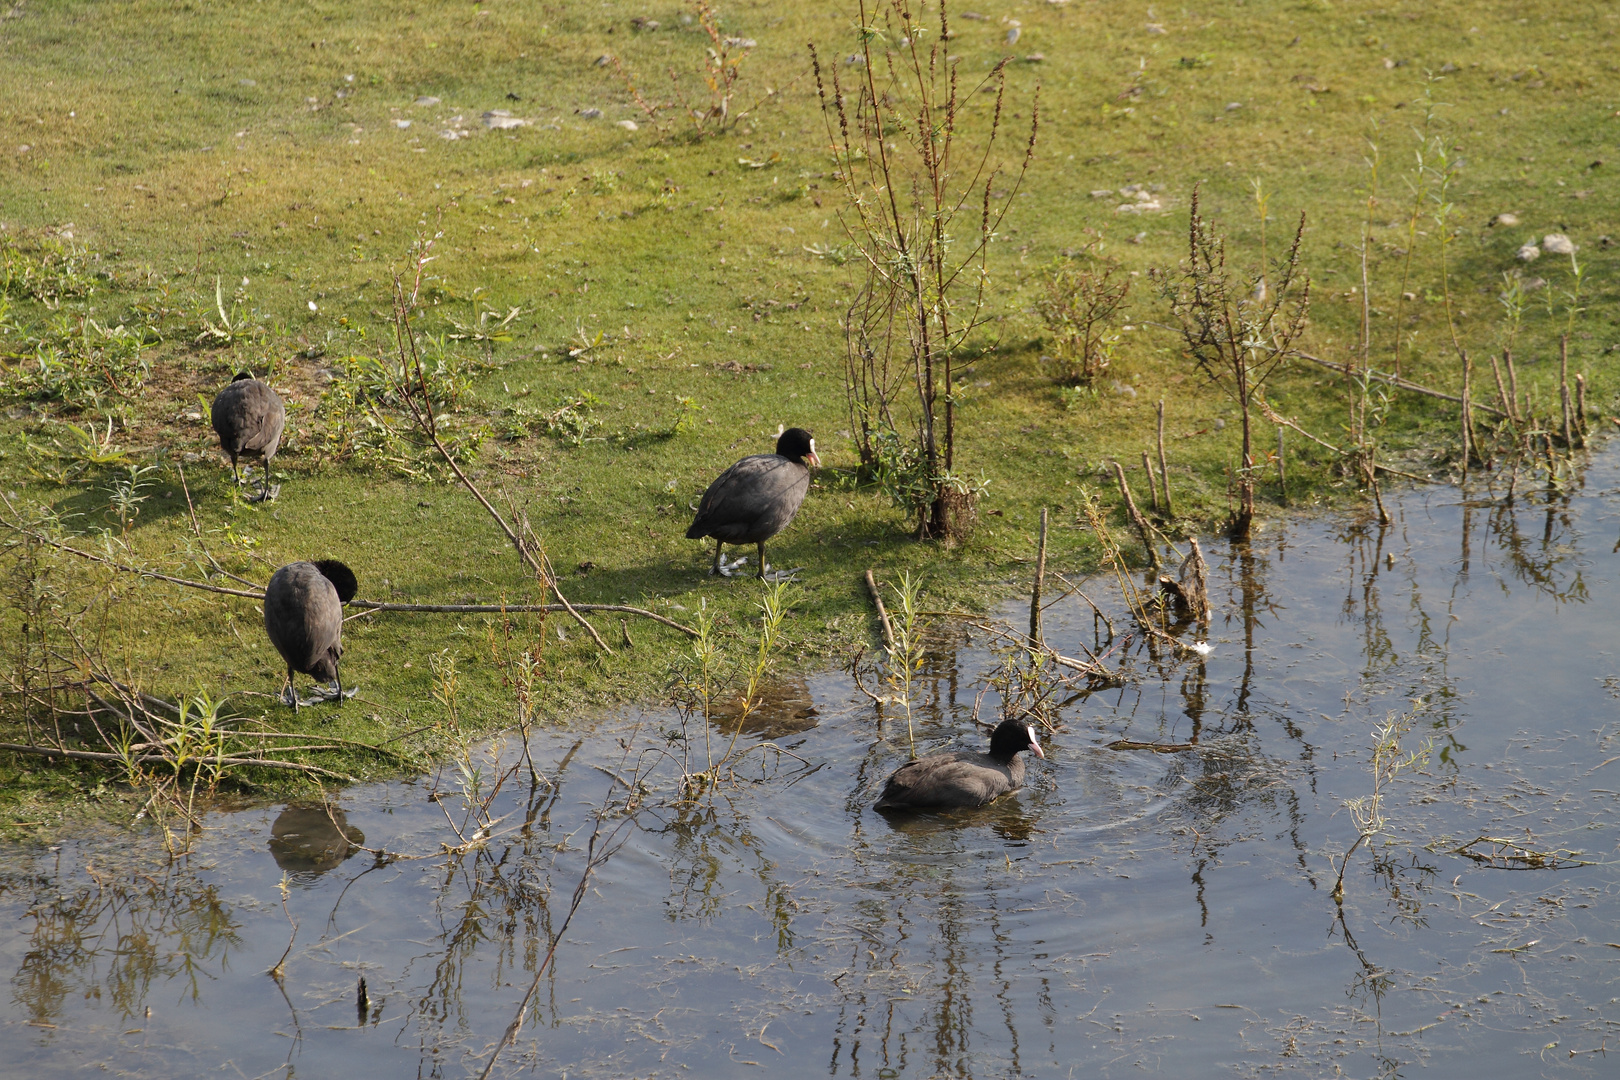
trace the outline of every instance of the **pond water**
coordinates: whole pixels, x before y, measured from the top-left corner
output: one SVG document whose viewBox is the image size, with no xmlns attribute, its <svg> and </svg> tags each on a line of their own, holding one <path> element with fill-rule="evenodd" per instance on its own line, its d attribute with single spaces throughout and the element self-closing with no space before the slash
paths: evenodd
<svg viewBox="0 0 1620 1080">
<path fill-rule="evenodd" d="M 602 826 L 599 864 L 495 1076 L 1245 1076 L 1297 1070 L 1313 1076 L 1615 1076 L 1606 1039 L 1620 1040 L 1620 616 L 1620 453 L 1607 451 L 1555 492 L 1418 489 L 1389 498 L 1392 526 L 1353 514 L 1271 525 L 1247 550 L 1210 542 L 1213 653 L 1201 660 L 1121 645 L 1109 658 L 1133 675 L 1128 685 L 1070 697 L 1025 790 L 982 811 L 888 819 L 869 808 L 883 777 L 906 758 L 905 722 L 885 721 L 843 672 L 777 687 L 771 710 L 750 722 L 740 746 L 772 740 L 808 764 L 753 751 L 744 774 L 695 807 L 675 808 L 670 769 L 650 764 L 641 809 Z M 626 796 L 620 777 L 675 719 L 650 711 L 535 736 L 530 751 L 547 783 L 507 782 L 491 803 L 499 822 L 486 846 L 454 855 L 462 813 L 453 775 L 350 788 L 334 797 L 340 815 L 282 806 L 212 813 L 189 858 L 168 860 L 150 834 L 122 833 L 0 853 L 0 964 L 9 979 L 0 1014 L 0 1072 L 14 1076 L 457 1077 L 480 1074 L 531 986 L 580 880 L 597 806 Z M 998 654 L 972 629 L 944 634 L 916 694 L 918 750 L 982 742 L 971 716 Z M 1427 767 L 1398 776 L 1384 792 L 1385 834 L 1350 857 L 1340 907 L 1333 888 L 1358 831 L 1344 801 L 1372 793 L 1371 729 L 1421 699 L 1406 749 L 1435 740 Z M 1047 611 L 1046 637 L 1064 653 L 1095 642 L 1092 609 L 1072 596 Z M 1100 584 L 1092 599 L 1117 612 L 1120 600 Z"/>
</svg>

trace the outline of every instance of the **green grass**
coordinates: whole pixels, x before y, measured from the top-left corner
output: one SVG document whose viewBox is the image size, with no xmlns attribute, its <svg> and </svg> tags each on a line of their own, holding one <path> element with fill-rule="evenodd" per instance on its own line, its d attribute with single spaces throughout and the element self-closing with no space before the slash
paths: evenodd
<svg viewBox="0 0 1620 1080">
<path fill-rule="evenodd" d="M 807 567 L 802 603 L 787 625 L 790 652 L 808 664 L 871 637 L 860 571 L 920 573 L 940 605 L 985 605 L 1024 583 L 1040 507 L 1054 508 L 1053 564 L 1084 569 L 1092 547 L 1075 514 L 1084 490 L 1115 498 L 1099 469 L 1117 455 L 1141 488 L 1140 451 L 1152 444 L 1155 400 L 1166 399 L 1176 500 L 1190 530 L 1223 518 L 1238 429 L 1226 399 L 1200 382 L 1171 335 L 1147 271 L 1181 258 L 1193 185 L 1246 267 L 1259 253 L 1253 181 L 1270 194 L 1267 241 L 1276 253 L 1303 210 L 1314 303 L 1306 350 L 1341 362 L 1356 340 L 1369 138 L 1381 148 L 1372 273 L 1375 363 L 1387 367 L 1402 309 L 1408 376 L 1455 393 L 1461 372 L 1448 335 L 1430 206 L 1401 306 L 1413 158 L 1426 88 L 1439 103 L 1435 132 L 1460 160 L 1450 288 L 1462 342 L 1482 363 L 1503 335 L 1498 291 L 1520 243 L 1556 230 L 1574 238 L 1588 276 L 1570 352 L 1604 414 L 1614 410 L 1615 258 L 1601 237 L 1620 233 L 1610 172 L 1620 168 L 1615 42 L 1620 12 L 1573 2 L 1219 3 L 1161 10 L 1156 33 L 1143 9 L 1100 2 L 974 4 L 987 19 L 953 18 L 963 72 L 982 74 L 1008 51 L 1010 129 L 1026 125 L 1037 84 L 1042 113 L 1037 160 L 992 253 L 991 311 L 959 414 L 958 471 L 990 481 L 979 532 L 952 552 L 909 541 L 906 520 L 876 492 L 852 485 L 840 318 L 853 285 L 805 42 L 838 59 L 853 50 L 851 4 L 725 4 L 727 31 L 755 40 L 733 109 L 759 104 L 727 135 L 659 138 L 600 56 L 618 54 L 650 97 L 662 97 L 671 66 L 694 88 L 706 39 L 675 5 L 377 4 L 18 3 L 0 23 L 0 244 L 14 268 L 0 350 L 15 356 L 84 319 L 147 334 L 145 389 L 83 410 L 13 401 L 0 422 L 0 483 L 26 501 L 58 505 L 74 531 L 121 527 L 107 515 L 115 465 L 78 462 L 74 475 L 43 479 L 39 448 L 110 414 L 129 461 L 164 467 L 126 538 L 144 560 L 177 568 L 193 528 L 173 464 L 184 461 L 200 529 L 233 568 L 260 581 L 292 558 L 341 557 L 359 572 L 362 597 L 434 602 L 529 598 L 533 591 L 501 536 L 464 491 L 330 459 L 316 407 L 338 360 L 390 354 L 390 284 L 419 231 L 441 231 L 422 330 L 445 335 L 519 308 L 504 341 L 447 340 L 472 380 L 463 429 L 594 394 L 602 441 L 488 437 L 472 469 L 482 484 L 524 505 L 574 601 L 640 603 L 677 616 L 707 601 L 739 635 L 759 596 L 752 582 L 705 580 L 705 546 L 683 539 L 691 501 L 734 458 L 769 449 L 780 424 L 811 427 L 828 466 L 793 526 L 770 548 L 775 563 Z M 104 647 L 160 693 L 275 691 L 279 667 L 249 602 L 128 581 Z M 482 616 L 371 617 L 349 624 L 345 673 L 374 704 L 345 707 L 334 733 L 368 739 L 438 719 L 427 658 L 449 648 L 461 658 L 467 722 L 489 728 L 511 719 Z M 1048 375 L 1032 277 L 1057 255 L 1098 236 L 1135 273 L 1120 356 L 1094 392 L 1064 391 Z M 265 508 L 236 504 L 198 404 L 242 366 L 270 372 L 292 406 L 281 498 Z M 594 704 L 659 696 L 683 641 L 672 632 L 632 622 L 635 647 L 604 658 L 549 622 L 547 711 L 563 721 Z M 1545 255 L 1516 353 L 1544 411 L 1555 398 L 1555 337 L 1567 322 L 1568 267 Z M 1448 470 L 1457 445 L 1455 407 L 1402 394 L 1375 435 L 1411 471 Z M 1300 361 L 1275 383 L 1278 407 L 1330 441 L 1343 441 L 1343 381 Z M 1290 437 L 1293 506 L 1353 498 L 1322 455 Z M 1129 216 L 1090 191 L 1161 184 L 1164 213 Z M 79 260 L 44 286 L 19 281 L 54 250 Z M 0 758 L 5 791 L 51 771 L 37 762 Z M 499 108 L 531 122 L 515 131 L 486 130 L 479 116 Z M 1009 51 L 1004 18 L 1022 24 Z"/>
</svg>

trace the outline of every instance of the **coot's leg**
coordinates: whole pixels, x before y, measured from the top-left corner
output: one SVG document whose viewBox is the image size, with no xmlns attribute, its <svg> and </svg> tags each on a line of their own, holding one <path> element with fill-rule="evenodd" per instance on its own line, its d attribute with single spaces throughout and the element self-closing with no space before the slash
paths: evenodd
<svg viewBox="0 0 1620 1080">
<path fill-rule="evenodd" d="M 723 541 L 717 538 L 715 555 L 709 576 L 717 576 L 721 574 L 722 551 Z"/>
<path fill-rule="evenodd" d="M 283 703 L 291 706 L 296 713 L 300 704 L 294 680 L 294 674 L 292 669 L 289 665 L 281 697 Z"/>
<path fill-rule="evenodd" d="M 334 665 L 334 684 L 336 688 L 336 703 L 339 707 L 343 702 L 343 691 L 341 679 L 341 675 L 336 665 Z"/>
<path fill-rule="evenodd" d="M 764 580 L 766 566 L 764 553 L 765 545 L 763 541 L 759 541 L 757 544 L 758 564 L 757 577 Z"/>
</svg>

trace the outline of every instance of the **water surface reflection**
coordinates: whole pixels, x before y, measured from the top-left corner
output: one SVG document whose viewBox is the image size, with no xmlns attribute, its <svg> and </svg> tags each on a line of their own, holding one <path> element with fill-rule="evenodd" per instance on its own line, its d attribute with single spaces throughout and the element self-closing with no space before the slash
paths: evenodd
<svg viewBox="0 0 1620 1080">
<path fill-rule="evenodd" d="M 1064 653 L 1109 649 L 1131 678 L 1052 696 L 1047 762 L 1031 762 L 1026 790 L 980 811 L 889 817 L 869 809 L 879 784 L 908 754 L 907 728 L 838 673 L 786 681 L 744 726 L 744 743 L 775 742 L 811 764 L 738 777 L 698 804 L 677 804 L 668 770 L 648 772 L 622 849 L 595 873 L 500 1074 L 638 1075 L 1039 1076 L 1270 1074 L 1608 1075 L 1602 1048 L 1620 1020 L 1613 987 L 1620 881 L 1613 865 L 1620 794 L 1620 673 L 1614 659 L 1620 455 L 1607 454 L 1579 484 L 1504 500 L 1485 490 L 1426 489 L 1392 499 L 1393 525 L 1355 514 L 1274 526 L 1248 547 L 1213 546 L 1208 658 L 1109 634 L 1077 596 L 1047 611 L 1047 637 Z M 594 808 L 628 796 L 625 747 L 676 724 L 656 712 L 539 734 L 530 748 L 545 777 L 498 794 L 493 835 L 462 845 L 428 780 L 353 787 L 332 805 L 219 812 L 190 858 L 172 862 L 124 834 L 90 836 L 56 850 L 8 849 L 0 865 L 0 911 L 10 929 L 0 959 L 11 976 L 0 1053 L 21 1074 L 48 1077 L 113 1066 L 130 1075 L 476 1076 L 541 964 L 581 877 Z M 980 728 L 1003 704 L 987 682 L 1004 660 L 971 627 L 940 629 L 913 708 L 918 751 L 984 743 Z M 1350 859 L 1342 909 L 1330 895 L 1355 833 L 1342 801 L 1369 793 L 1368 734 L 1374 722 L 1423 700 L 1416 736 L 1436 739 L 1431 765 L 1387 792 L 1388 836 Z M 1481 835 L 1585 853 L 1580 868 L 1505 873 L 1455 853 Z M 286 954 L 281 982 L 263 977 Z M 1086 589 L 1108 611 L 1118 599 Z"/>
</svg>

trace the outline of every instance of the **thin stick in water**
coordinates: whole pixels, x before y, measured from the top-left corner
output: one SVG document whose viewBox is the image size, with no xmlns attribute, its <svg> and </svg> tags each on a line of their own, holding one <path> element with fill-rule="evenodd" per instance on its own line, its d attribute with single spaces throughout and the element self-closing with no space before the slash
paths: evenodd
<svg viewBox="0 0 1620 1080">
<path fill-rule="evenodd" d="M 1164 401 L 1160 398 L 1157 408 L 1157 441 L 1161 484 L 1164 492 L 1164 511 L 1167 519 L 1173 519 L 1174 513 L 1168 478 L 1167 461 L 1165 447 L 1165 414 Z"/>
<path fill-rule="evenodd" d="M 1577 437 L 1580 446 L 1584 448 L 1587 444 L 1587 439 L 1586 380 L 1584 374 L 1579 373 L 1575 376 L 1576 388 L 1576 407 L 1575 416 Z"/>
<path fill-rule="evenodd" d="M 1148 451 L 1142 450 L 1142 457 L 1143 465 L 1150 491 L 1150 502 L 1151 508 L 1155 514 L 1160 513 L 1160 508 L 1154 471 Z"/>
<path fill-rule="evenodd" d="M 1519 390 L 1516 373 L 1511 350 L 1504 348 L 1504 361 L 1508 372 L 1510 405 L 1509 411 L 1512 419 L 1522 427 L 1524 423 L 1524 419 L 1528 414 L 1528 407 L 1521 411 L 1519 405 Z"/>
<path fill-rule="evenodd" d="M 1143 544 L 1152 567 L 1157 570 L 1161 564 L 1159 555 L 1149 526 L 1137 507 L 1128 484 L 1123 466 L 1115 459 L 1112 464 L 1129 518 L 1136 529 Z"/>
<path fill-rule="evenodd" d="M 1278 426 L 1277 431 L 1278 446 L 1277 455 L 1277 471 L 1279 480 L 1280 498 L 1282 505 L 1286 506 L 1288 501 L 1286 483 L 1284 434 L 1285 430 L 1283 426 Z"/>
<path fill-rule="evenodd" d="M 1042 507 L 1041 515 L 1036 566 L 1031 598 L 1029 628 L 1029 639 L 1032 645 L 1039 646 L 1042 642 L 1040 621 L 1041 611 L 1041 596 L 1045 572 L 1046 563 L 1048 528 L 1048 508 Z M 1151 469 L 1149 473 L 1151 483 Z"/>
<path fill-rule="evenodd" d="M 1559 357 L 1560 361 L 1560 393 L 1562 416 L 1562 436 L 1566 447 L 1574 447 L 1574 437 L 1571 396 L 1568 375 L 1568 337 L 1566 333 L 1560 337 Z"/>
</svg>

